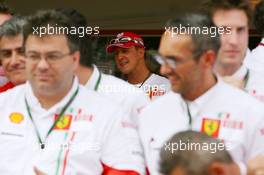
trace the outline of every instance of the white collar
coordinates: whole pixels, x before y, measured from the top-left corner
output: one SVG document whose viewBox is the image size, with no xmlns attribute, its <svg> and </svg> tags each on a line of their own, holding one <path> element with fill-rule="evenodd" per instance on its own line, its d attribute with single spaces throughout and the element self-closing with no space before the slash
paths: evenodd
<svg viewBox="0 0 264 175">
<path fill-rule="evenodd" d="M 72 86 L 70 90 L 64 98 L 49 109 L 47 110 L 43 108 L 42 107 L 37 98 L 34 94 L 31 86 L 29 82 L 27 80 L 26 85 L 26 90 L 25 94 L 27 101 L 33 112 L 36 111 L 36 112 L 40 111 L 52 113 L 61 111 L 61 110 L 66 104 L 70 99 L 79 86 L 78 78 L 75 75 Z M 43 117 L 47 116 L 47 113 L 45 113 L 44 112 Z"/>
<path fill-rule="evenodd" d="M 99 70 L 96 65 L 93 65 L 93 70 L 91 75 L 88 81 L 86 82 L 85 87 L 86 87 L 91 90 L 95 90 L 94 89 L 99 78 L 100 74 Z"/>
<path fill-rule="evenodd" d="M 263 37 L 260 43 L 264 44 L 264 37 Z"/>
<path fill-rule="evenodd" d="M 200 109 L 206 107 L 208 101 L 215 98 L 212 96 L 215 96 L 219 88 L 223 83 L 223 81 L 219 78 L 217 78 L 217 83 L 203 94 L 197 98 L 195 100 L 191 101 L 186 100 L 186 101 L 188 104 L 190 108 L 195 107 L 196 109 Z"/>
<path fill-rule="evenodd" d="M 244 79 L 244 78 L 246 75 L 248 70 L 246 66 L 244 65 L 246 64 L 242 64 L 242 66 L 230 77 L 240 79 L 240 80 Z"/>
</svg>

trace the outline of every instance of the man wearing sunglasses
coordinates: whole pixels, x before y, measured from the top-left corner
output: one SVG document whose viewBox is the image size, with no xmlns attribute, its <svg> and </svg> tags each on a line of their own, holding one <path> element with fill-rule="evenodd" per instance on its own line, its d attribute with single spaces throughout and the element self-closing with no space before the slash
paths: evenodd
<svg viewBox="0 0 264 175">
<path fill-rule="evenodd" d="M 0 92 L 3 92 L 14 87 L 14 86 L 25 83 L 26 82 L 25 67 L 25 61 L 23 45 L 23 27 L 25 23 L 24 19 L 20 17 L 12 17 L 11 19 L 7 21 L 1 26 L 0 31 L 0 60 L 2 64 L 5 74 L 8 78 L 9 82 L 4 85 L 5 86 L 0 87 Z"/>
<path fill-rule="evenodd" d="M 148 168 L 151 174 L 158 174 L 159 152 L 166 140 L 174 134 L 188 129 L 203 132 L 210 136 L 222 140 L 226 145 L 236 163 L 239 165 L 241 174 L 246 174 L 246 164 L 248 160 L 257 155 L 264 154 L 264 105 L 246 93 L 224 82 L 214 74 L 213 68 L 220 45 L 220 40 L 219 33 L 213 38 L 210 32 L 206 32 L 198 33 L 203 29 L 208 29 L 216 28 L 208 15 L 199 14 L 189 14 L 177 17 L 176 19 L 169 21 L 166 27 L 172 29 L 163 33 L 160 44 L 159 52 L 163 61 L 161 69 L 161 73 L 167 76 L 170 80 L 173 92 L 168 93 L 155 101 L 149 105 L 144 109 L 139 117 L 139 131 L 143 146 Z M 188 30 L 193 32 L 188 32 L 177 34 L 174 29 L 178 29 L 181 27 L 190 28 L 199 30 Z M 176 149 L 171 145 L 166 145 L 169 150 Z"/>
<path fill-rule="evenodd" d="M 118 68 L 123 74 L 127 76 L 127 81 L 132 84 L 139 88 L 143 89 L 143 91 L 147 93 L 150 99 L 157 99 L 155 98 L 164 94 L 170 90 L 169 81 L 165 78 L 158 75 L 150 72 L 146 65 L 145 58 L 145 48 L 143 39 L 138 35 L 134 33 L 130 32 L 122 32 L 117 35 L 115 39 L 111 40 L 109 44 L 106 49 L 108 53 L 114 53 L 115 61 Z"/>
</svg>

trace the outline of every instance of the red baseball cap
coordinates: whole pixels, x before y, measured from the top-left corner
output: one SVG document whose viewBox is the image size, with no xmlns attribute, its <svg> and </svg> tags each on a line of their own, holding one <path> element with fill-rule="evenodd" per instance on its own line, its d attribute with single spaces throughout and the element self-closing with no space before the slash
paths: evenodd
<svg viewBox="0 0 264 175">
<path fill-rule="evenodd" d="M 140 47 L 145 48 L 143 39 L 138 35 L 134 33 L 130 32 L 124 32 L 117 34 L 116 38 L 110 41 L 109 45 L 107 46 L 106 50 L 108 53 L 112 53 L 117 47 L 126 48 L 128 48 L 132 46 L 136 46 Z"/>
</svg>

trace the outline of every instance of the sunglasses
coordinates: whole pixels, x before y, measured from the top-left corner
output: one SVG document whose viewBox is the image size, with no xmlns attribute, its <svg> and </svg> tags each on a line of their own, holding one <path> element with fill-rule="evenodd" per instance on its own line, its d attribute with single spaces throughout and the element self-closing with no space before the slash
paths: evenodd
<svg viewBox="0 0 264 175">
<path fill-rule="evenodd" d="M 140 39 L 135 39 L 128 37 L 124 37 L 120 38 L 112 39 L 110 42 L 110 44 L 124 43 L 129 42 L 133 42 L 140 45 L 144 47 L 144 44 L 142 40 Z"/>
<path fill-rule="evenodd" d="M 156 53 L 158 54 L 154 54 L 152 58 L 161 65 L 166 65 L 174 69 L 176 69 L 177 66 L 181 64 L 183 64 L 188 61 L 190 60 L 194 60 L 191 57 L 186 59 L 186 60 L 177 61 L 176 58 L 177 57 L 171 56 L 166 57 L 159 55 L 161 54 Z"/>
</svg>

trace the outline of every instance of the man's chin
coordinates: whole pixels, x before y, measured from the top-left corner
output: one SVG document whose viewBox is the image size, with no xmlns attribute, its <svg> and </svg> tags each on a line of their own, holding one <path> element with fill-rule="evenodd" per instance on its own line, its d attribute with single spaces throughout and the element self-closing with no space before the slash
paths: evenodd
<svg viewBox="0 0 264 175">
<path fill-rule="evenodd" d="M 240 64 L 243 62 L 243 59 L 239 59 L 238 57 L 228 57 L 226 58 L 221 61 L 223 65 L 227 65 L 228 66 Z"/>
</svg>

